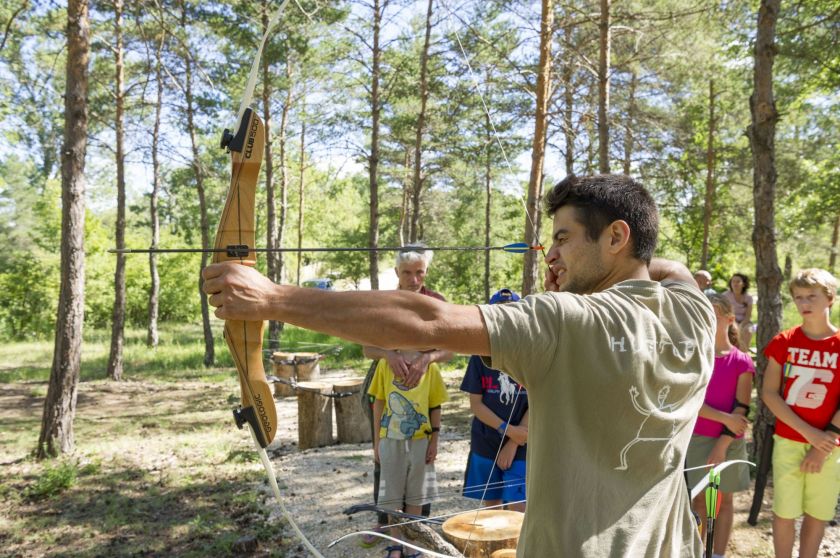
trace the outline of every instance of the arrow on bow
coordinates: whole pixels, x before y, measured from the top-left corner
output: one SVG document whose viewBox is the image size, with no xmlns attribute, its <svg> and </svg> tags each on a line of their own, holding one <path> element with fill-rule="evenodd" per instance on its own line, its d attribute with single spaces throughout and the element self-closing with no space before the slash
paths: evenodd
<svg viewBox="0 0 840 558">
<path fill-rule="evenodd" d="M 252 254 L 276 252 L 283 253 L 350 252 L 405 252 L 444 251 L 502 251 L 510 253 L 524 253 L 531 250 L 545 250 L 542 245 L 530 245 L 524 242 L 519 242 L 498 246 L 441 246 L 433 247 L 407 245 L 403 246 L 369 247 L 312 247 L 290 248 L 269 248 L 253 247 L 247 244 L 230 244 L 207 249 L 199 248 L 145 248 L 109 249 L 108 253 L 121 254 L 160 253 L 226 253 L 229 259 L 243 259 Z"/>
</svg>

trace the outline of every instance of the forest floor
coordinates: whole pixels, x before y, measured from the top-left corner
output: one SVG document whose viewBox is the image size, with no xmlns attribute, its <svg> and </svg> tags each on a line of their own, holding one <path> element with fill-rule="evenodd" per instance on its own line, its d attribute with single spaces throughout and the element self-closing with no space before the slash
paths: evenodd
<svg viewBox="0 0 840 558">
<path fill-rule="evenodd" d="M 279 514 L 248 434 L 235 428 L 229 411 L 238 401 L 235 383 L 127 381 L 117 383 L 97 380 L 80 383 L 75 424 L 76 452 L 59 462 L 37 462 L 30 455 L 37 442 L 46 385 L 33 381 L 0 383 L 0 557 L 106 556 L 307 556 Z M 296 399 L 278 399 L 279 432 L 269 450 L 287 507 L 307 536 L 326 557 L 358 558 L 384 555 L 384 543 L 364 550 L 356 536 L 327 549 L 327 544 L 345 534 L 372 526 L 374 518 L 370 512 L 347 517 L 341 511 L 350 504 L 371 502 L 372 466 L 370 444 L 338 445 L 298 452 Z M 452 399 L 444 409 L 444 430 L 437 464 L 440 498 L 433 503 L 435 515 L 473 508 L 473 503 L 458 496 L 467 452 L 470 420 L 467 399 L 457 392 L 461 374 L 455 371 L 444 374 Z M 765 495 L 765 507 L 756 528 L 745 523 L 752 492 L 737 495 L 735 524 L 728 556 L 765 557 L 773 556 L 769 508 L 772 484 Z M 840 556 L 840 527 L 829 527 L 819 556 Z"/>
</svg>

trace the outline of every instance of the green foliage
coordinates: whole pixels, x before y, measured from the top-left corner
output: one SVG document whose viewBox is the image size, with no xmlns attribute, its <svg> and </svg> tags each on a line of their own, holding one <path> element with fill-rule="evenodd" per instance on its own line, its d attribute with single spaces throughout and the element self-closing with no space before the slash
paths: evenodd
<svg viewBox="0 0 840 558">
<path fill-rule="evenodd" d="M 67 490 L 73 486 L 79 473 L 76 462 L 69 460 L 64 460 L 54 464 L 52 463 L 46 465 L 36 480 L 24 490 L 24 497 L 30 500 L 39 500 L 48 499 L 56 496 Z"/>
<path fill-rule="evenodd" d="M 6 261 L 0 276 L 0 290 L 3 294 L 0 306 L 0 331 L 9 338 L 18 339 L 45 337 L 53 332 L 57 302 L 58 278 L 55 268 L 43 267 L 34 262 L 32 256 L 19 252 L 14 252 L 10 260 Z"/>
</svg>

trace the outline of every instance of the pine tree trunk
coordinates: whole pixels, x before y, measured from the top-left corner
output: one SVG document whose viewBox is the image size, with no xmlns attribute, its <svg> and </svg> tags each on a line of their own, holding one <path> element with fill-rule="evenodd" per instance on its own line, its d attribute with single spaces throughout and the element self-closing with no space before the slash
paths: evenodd
<svg viewBox="0 0 840 558">
<path fill-rule="evenodd" d="M 306 146 L 305 140 L 306 134 L 305 98 L 302 102 L 303 106 L 301 119 L 300 150 L 299 181 L 299 195 L 298 218 L 297 241 L 297 247 L 302 249 L 302 243 L 304 224 L 305 183 L 305 160 L 306 154 L 305 150 Z M 301 283 L 301 271 L 302 253 L 298 253 L 297 264 L 296 283 L 299 287 Z"/>
<path fill-rule="evenodd" d="M 634 123 L 636 111 L 636 94 L 638 78 L 638 73 L 634 66 L 631 72 L 631 77 L 628 89 L 628 98 L 627 121 L 625 129 L 623 166 L 623 173 L 628 176 L 631 176 L 632 166 L 632 160 L 634 149 Z"/>
<path fill-rule="evenodd" d="M 404 149 L 404 161 L 403 166 L 404 170 L 404 174 L 401 205 L 398 231 L 399 237 L 399 242 L 401 246 L 405 245 L 409 232 L 410 195 L 411 191 L 411 155 L 409 149 Z"/>
<path fill-rule="evenodd" d="M 380 83 L 381 61 L 380 30 L 382 15 L 387 4 L 387 0 L 380 5 L 380 0 L 373 0 L 373 30 L 371 80 L 371 145 L 368 162 L 370 194 L 369 203 L 369 237 L 368 244 L 370 248 L 377 248 L 379 244 L 379 202 L 378 179 L 379 151 L 380 116 L 381 111 L 379 87 Z M 379 273 L 378 259 L 380 255 L 372 250 L 369 254 L 369 274 L 371 286 L 371 290 L 379 290 L 379 285 L 378 277 Z"/>
<path fill-rule="evenodd" d="M 428 0 L 425 28 L 425 35 L 423 49 L 421 54 L 420 81 L 420 109 L 417 119 L 414 153 L 414 163 L 411 224 L 410 231 L 410 242 L 417 242 L 419 235 L 420 207 L 421 191 L 425 178 L 422 174 L 422 141 L 425 127 L 426 111 L 428 99 L 428 62 L 432 22 L 433 0 Z"/>
<path fill-rule="evenodd" d="M 776 253 L 775 222 L 775 196 L 776 184 L 775 155 L 775 127 L 779 117 L 775 104 L 773 89 L 773 67 L 776 50 L 775 43 L 775 29 L 780 7 L 780 0 L 762 0 L 759 10 L 755 50 L 754 91 L 750 99 L 751 123 L 747 131 L 753 158 L 754 174 L 754 185 L 755 223 L 752 237 L 756 256 L 756 281 L 758 293 L 757 368 L 759 372 L 756 379 L 758 393 L 761 393 L 766 360 L 763 349 L 781 327 L 782 309 L 781 290 L 782 276 Z M 760 400 L 754 430 L 756 434 L 755 454 L 760 454 L 763 444 L 767 442 L 765 425 L 774 421 L 773 416 Z"/>
<path fill-rule="evenodd" d="M 117 209 L 115 240 L 117 249 L 125 249 L 125 236 L 126 216 L 125 212 L 126 196 L 125 188 L 124 111 L 125 102 L 124 79 L 123 10 L 123 0 L 113 0 L 115 19 L 114 29 L 115 33 L 115 122 Z M 108 377 L 117 381 L 121 380 L 123 372 L 124 334 L 126 307 L 126 263 L 124 254 L 117 254 L 114 281 L 115 298 L 112 313 L 112 326 L 110 352 L 107 368 Z"/>
<path fill-rule="evenodd" d="M 153 183 L 149 202 L 151 231 L 151 249 L 157 249 L 160 237 L 160 220 L 158 212 L 158 199 L 161 185 L 160 168 L 160 134 L 164 89 L 162 66 L 162 53 L 165 35 L 162 33 L 156 52 L 155 70 L 156 90 L 155 115 L 152 138 L 152 157 Z M 149 253 L 149 265 L 151 284 L 149 293 L 148 314 L 147 347 L 156 347 L 159 342 L 158 320 L 159 310 L 160 279 L 157 264 L 157 257 L 156 253 Z"/>
<path fill-rule="evenodd" d="M 188 133 L 190 137 L 192 156 L 192 165 L 195 176 L 197 193 L 199 199 L 200 221 L 202 249 L 209 250 L 211 246 L 204 179 L 194 121 L 195 115 L 195 108 L 192 89 L 192 64 L 189 52 L 184 52 L 183 57 L 185 68 L 185 91 Z M 202 290 L 203 280 L 200 273 L 207 265 L 210 259 L 208 252 L 203 252 L 201 256 L 201 266 L 198 277 L 198 289 L 200 300 L 205 348 L 204 359 L 204 365 L 208 367 L 215 363 L 214 339 L 210 321 L 210 310 L 206 294 Z M 187 18 L 185 1 L 181 1 L 181 23 L 182 29 L 187 30 Z"/>
<path fill-rule="evenodd" d="M 564 158 L 565 164 L 565 172 L 567 176 L 574 175 L 574 156 L 575 136 L 573 126 L 574 92 L 573 80 L 574 74 L 574 69 L 570 56 L 567 56 L 562 66 L 562 81 L 564 94 L 563 121 L 565 148 Z M 568 23 L 565 27 L 565 39 L 566 49 L 571 49 L 569 45 L 573 45 L 573 26 Z"/>
<path fill-rule="evenodd" d="M 548 105 L 551 95 L 551 49 L 554 15 L 553 0 L 542 0 L 541 12 L 539 65 L 536 95 L 535 130 L 532 144 L 531 165 L 526 207 L 527 211 L 525 226 L 525 241 L 530 245 L 540 244 L 539 226 L 540 222 L 539 206 L 542 193 L 543 172 L 547 126 Z M 539 253 L 530 249 L 525 255 L 524 261 L 522 293 L 523 297 L 536 291 L 538 273 Z"/>
<path fill-rule="evenodd" d="M 84 241 L 85 215 L 85 163 L 87 132 L 88 67 L 90 51 L 90 32 L 87 0 L 68 0 L 66 33 L 67 47 L 64 105 L 64 136 L 61 155 L 62 197 L 61 276 L 55 333 L 54 354 L 36 454 L 39 459 L 73 451 L 74 447 L 73 421 L 75 413 L 80 372 L 82 338 L 84 315 L 84 286 L 85 264 Z"/>
<path fill-rule="evenodd" d="M 285 68 L 287 85 L 286 97 L 283 105 L 278 133 L 278 149 L 280 176 L 280 209 L 279 220 L 274 243 L 275 247 L 283 247 L 285 243 L 285 238 L 287 219 L 288 197 L 288 172 L 286 147 L 288 118 L 293 98 L 293 92 L 291 84 L 292 73 L 291 68 L 291 61 L 287 55 Z M 269 321 L 269 337 L 279 339 L 284 328 L 284 322 Z M 276 262 L 277 282 L 283 282 L 284 263 L 283 254 L 278 252 Z"/>
<path fill-rule="evenodd" d="M 709 240 L 712 215 L 714 210 L 714 204 L 716 189 L 715 176 L 716 154 L 714 144 L 714 138 L 716 130 L 715 111 L 715 97 L 714 80 L 709 80 L 709 109 L 708 134 L 706 160 L 707 165 L 705 198 L 704 205 L 703 232 L 702 248 L 700 266 L 701 269 L 706 269 L 708 264 L 709 254 Z"/>
<path fill-rule="evenodd" d="M 271 76 L 269 60 L 266 55 L 263 59 L 262 95 L 263 113 L 263 121 L 265 137 L 265 147 L 264 162 L 267 213 L 266 222 L 266 246 L 271 249 L 280 248 L 276 243 L 277 235 L 277 223 L 273 160 L 273 154 L 271 134 Z M 280 282 L 278 271 L 281 252 L 266 252 L 267 275 L 273 282 Z M 277 322 L 270 320 L 268 330 L 268 346 L 272 351 L 280 349 L 280 336 L 282 332 L 282 326 Z M 268 6 L 267 0 L 261 0 L 261 20 L 263 34 L 267 30 L 269 21 Z"/>
<path fill-rule="evenodd" d="M 608 115 L 610 103 L 610 80 L 609 76 L 611 51 L 611 17 L 610 10 L 611 0 L 600 0 L 600 6 L 601 10 L 599 28 L 600 33 L 599 48 L 598 89 L 599 93 L 598 100 L 598 127 L 599 149 L 599 173 L 610 173 L 609 154 L 609 124 Z"/>
</svg>

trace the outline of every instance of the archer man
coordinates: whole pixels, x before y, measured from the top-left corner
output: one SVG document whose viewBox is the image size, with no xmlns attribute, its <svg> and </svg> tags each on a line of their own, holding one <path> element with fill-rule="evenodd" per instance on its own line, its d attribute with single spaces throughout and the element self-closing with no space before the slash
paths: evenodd
<svg viewBox="0 0 840 558">
<path fill-rule="evenodd" d="M 410 292 L 328 292 L 275 284 L 251 268 L 234 264 L 211 265 L 204 270 L 204 288 L 220 319 L 278 320 L 372 346 L 421 350 L 434 348 L 489 357 L 493 368 L 506 372 L 529 392 L 528 505 L 516 556 L 611 557 L 700 557 L 703 550 L 681 474 L 686 451 L 712 369 L 715 314 L 684 265 L 652 257 L 658 240 L 658 213 L 653 199 L 640 183 L 621 175 L 567 177 L 546 195 L 547 212 L 553 219 L 552 243 L 546 257 L 545 292 L 508 305 L 455 305 Z M 656 445 L 632 444 L 644 422 L 644 431 L 656 433 Z M 638 408 L 652 410 L 645 416 Z"/>
</svg>

